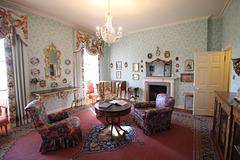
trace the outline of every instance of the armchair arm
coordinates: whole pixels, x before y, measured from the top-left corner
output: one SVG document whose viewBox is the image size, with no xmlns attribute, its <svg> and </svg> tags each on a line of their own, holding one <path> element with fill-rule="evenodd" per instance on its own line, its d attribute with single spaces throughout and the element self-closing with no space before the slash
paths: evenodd
<svg viewBox="0 0 240 160">
<path fill-rule="evenodd" d="M 54 123 L 43 125 L 37 128 L 38 131 L 42 138 L 46 140 L 55 137 L 63 137 L 67 134 L 71 133 L 72 130 L 76 130 L 77 127 L 80 126 L 80 119 L 76 117 L 71 117 L 73 118 L 68 118 L 61 121 L 56 122 Z"/>
<path fill-rule="evenodd" d="M 69 118 L 67 111 L 60 111 L 58 112 L 49 114 L 48 117 L 51 123 L 53 123 L 64 119 Z"/>
<path fill-rule="evenodd" d="M 154 101 L 148 101 L 146 102 L 137 102 L 133 104 L 134 106 L 134 108 L 155 108 L 155 106 L 156 102 Z"/>
</svg>

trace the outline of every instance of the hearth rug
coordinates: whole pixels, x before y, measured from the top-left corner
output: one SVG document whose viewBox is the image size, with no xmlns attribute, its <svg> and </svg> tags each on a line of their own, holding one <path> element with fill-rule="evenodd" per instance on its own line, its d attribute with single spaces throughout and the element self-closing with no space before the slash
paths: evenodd
<svg viewBox="0 0 240 160">
<path fill-rule="evenodd" d="M 73 157 L 65 158 L 61 160 L 72 160 L 86 153 L 90 153 L 107 152 L 114 151 L 125 146 L 127 146 L 133 143 L 145 144 L 140 142 L 137 139 L 137 132 L 136 130 L 129 121 L 130 120 L 123 120 L 119 122 L 121 123 L 120 124 L 123 129 L 127 131 L 127 133 L 123 134 L 123 131 L 119 131 L 121 135 L 117 136 L 118 134 L 116 130 L 114 128 L 113 133 L 113 139 L 110 138 L 112 138 L 110 134 L 110 127 L 105 129 L 106 130 L 100 131 L 101 127 L 102 128 L 107 124 L 105 123 L 103 124 L 91 125 L 92 127 L 91 128 L 85 136 L 81 151 L 75 154 L 75 156 Z"/>
</svg>

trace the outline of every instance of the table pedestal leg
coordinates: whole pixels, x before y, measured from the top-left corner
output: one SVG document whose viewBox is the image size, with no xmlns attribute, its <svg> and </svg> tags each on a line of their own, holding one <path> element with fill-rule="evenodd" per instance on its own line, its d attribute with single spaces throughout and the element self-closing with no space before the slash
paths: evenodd
<svg viewBox="0 0 240 160">
<path fill-rule="evenodd" d="M 124 132 L 123 135 L 126 133 L 127 133 L 127 131 L 123 129 L 120 125 L 120 118 L 119 116 L 117 121 L 116 122 L 115 117 L 111 117 L 111 119 L 109 122 L 108 118 L 110 117 L 106 117 L 106 120 L 107 124 L 101 129 L 100 130 L 100 131 L 104 130 L 108 127 L 110 126 L 111 128 L 110 127 L 110 132 L 111 140 L 113 140 L 113 134 L 112 136 L 113 128 L 115 128 L 118 134 L 119 135 L 120 135 L 119 130 L 119 129 L 123 131 Z"/>
</svg>

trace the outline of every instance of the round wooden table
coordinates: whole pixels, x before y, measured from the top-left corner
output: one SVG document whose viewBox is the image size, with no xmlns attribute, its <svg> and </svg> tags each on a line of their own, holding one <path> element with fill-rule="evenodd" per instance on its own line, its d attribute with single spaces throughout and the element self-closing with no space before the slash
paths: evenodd
<svg viewBox="0 0 240 160">
<path fill-rule="evenodd" d="M 131 111 L 131 106 L 132 104 L 128 102 L 127 104 L 122 106 L 113 104 L 107 108 L 100 108 L 99 105 L 101 105 L 103 103 L 107 103 L 106 101 L 103 101 L 96 103 L 94 107 L 95 107 L 95 111 L 98 115 L 106 117 L 106 122 L 108 123 L 104 126 L 105 127 L 99 130 L 101 131 L 105 129 L 110 126 L 111 128 L 110 132 L 111 136 L 111 139 L 113 139 L 113 134 L 112 136 L 113 128 L 114 126 L 115 128 L 118 133 L 118 135 L 120 135 L 119 130 L 121 130 L 125 133 L 123 134 L 127 133 L 127 131 L 121 128 L 120 123 L 120 117 L 129 114 Z M 109 119 L 110 117 L 110 121 Z"/>
</svg>

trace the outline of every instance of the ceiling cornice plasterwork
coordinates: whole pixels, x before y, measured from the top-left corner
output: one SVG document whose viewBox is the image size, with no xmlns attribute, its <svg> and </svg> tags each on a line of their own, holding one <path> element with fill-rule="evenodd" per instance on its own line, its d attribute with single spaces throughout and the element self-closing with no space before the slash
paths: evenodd
<svg viewBox="0 0 240 160">
<path fill-rule="evenodd" d="M 212 8 L 216 11 L 214 15 L 210 14 L 205 15 L 196 17 L 196 15 L 201 15 L 199 12 L 210 6 L 204 7 L 205 5 L 211 2 L 206 0 L 182 0 L 181 3 L 179 1 L 157 0 L 134 0 L 130 1 L 124 0 L 119 1 L 113 1 L 116 7 L 121 9 L 115 10 L 113 5 L 114 21 L 118 27 L 118 25 L 123 26 L 123 36 L 135 33 L 169 26 L 201 20 L 208 19 L 213 19 L 222 18 L 229 5 L 231 2 L 231 0 L 212 0 L 211 6 L 212 5 L 218 5 L 218 8 Z M 104 15 L 101 19 L 101 16 L 97 17 L 95 14 L 102 13 L 103 9 L 103 4 L 104 0 L 91 0 L 87 1 L 83 0 L 74 0 L 70 2 L 65 0 L 57 1 L 56 6 L 56 7 L 62 8 L 57 3 L 63 3 L 65 5 L 67 4 L 66 8 L 72 7 L 76 9 L 77 7 L 73 3 L 81 3 L 83 8 L 78 10 L 82 10 L 87 7 L 93 7 L 87 12 L 83 12 L 90 15 L 84 19 L 82 17 L 78 18 L 78 12 L 69 12 L 67 13 L 70 18 L 63 17 L 62 18 L 60 14 L 56 16 L 56 13 L 60 13 L 62 11 L 55 12 L 55 17 L 51 9 L 50 4 L 46 5 L 46 0 L 37 1 L 33 0 L 0 0 L 0 2 L 31 13 L 65 24 L 89 34 L 95 35 L 95 27 L 102 24 L 100 22 L 104 20 Z M 200 10 L 194 10 L 194 7 L 199 4 L 203 6 L 200 7 L 199 5 Z M 169 14 L 162 14 L 161 10 L 169 10 Z M 123 10 L 125 6 L 135 11 Z M 75 14 L 75 20 L 71 19 Z M 166 6 L 166 4 L 171 4 L 171 6 Z M 95 10 L 90 13 L 88 12 L 91 10 Z M 57 0 L 51 0 L 52 3 Z M 44 8 L 46 12 L 42 12 Z M 191 15 L 195 13 L 195 17 Z M 183 12 L 183 15 L 178 16 Z M 183 6 L 176 6 L 180 4 Z M 143 14 L 146 17 L 142 17 Z M 83 22 L 79 19 L 81 19 L 85 22 Z M 82 12 L 79 17 L 83 14 Z M 221 2 L 221 5 L 218 4 Z M 37 5 L 41 4 L 41 6 Z"/>
</svg>

